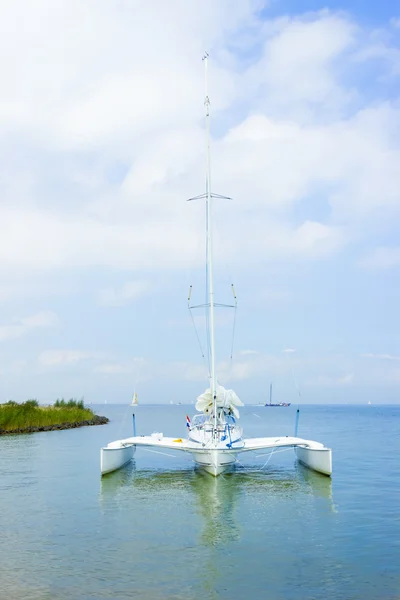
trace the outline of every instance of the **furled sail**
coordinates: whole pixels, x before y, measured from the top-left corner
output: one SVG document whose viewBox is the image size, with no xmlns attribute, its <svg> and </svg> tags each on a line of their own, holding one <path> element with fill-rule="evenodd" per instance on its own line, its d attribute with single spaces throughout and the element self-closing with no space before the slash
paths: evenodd
<svg viewBox="0 0 400 600">
<path fill-rule="evenodd" d="M 217 408 L 224 409 L 225 412 L 231 411 L 236 418 L 239 418 L 239 412 L 237 407 L 244 405 L 233 390 L 224 388 L 223 386 L 218 385 L 216 391 L 216 400 Z M 210 414 L 213 409 L 213 397 L 210 387 L 204 393 L 197 397 L 196 410 L 204 412 L 206 414 Z"/>
</svg>

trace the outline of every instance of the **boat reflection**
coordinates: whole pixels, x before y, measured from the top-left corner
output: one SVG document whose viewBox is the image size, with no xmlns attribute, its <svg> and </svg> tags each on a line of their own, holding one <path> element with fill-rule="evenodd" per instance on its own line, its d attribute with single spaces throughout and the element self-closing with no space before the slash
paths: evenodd
<svg viewBox="0 0 400 600">
<path fill-rule="evenodd" d="M 200 538 L 201 542 L 206 545 L 213 546 L 233 541 L 240 539 L 240 526 L 236 517 L 236 506 L 238 498 L 241 493 L 241 488 L 233 474 L 227 474 L 218 477 L 214 477 L 201 471 L 196 471 L 193 478 L 190 483 L 195 497 L 197 512 L 203 519 L 204 525 Z"/>
<path fill-rule="evenodd" d="M 295 471 L 303 483 L 307 484 L 310 491 L 315 497 L 326 499 L 330 501 L 330 507 L 334 510 L 332 494 L 332 478 L 311 470 L 300 463 L 296 461 L 295 466 Z"/>
<path fill-rule="evenodd" d="M 240 500 L 243 496 L 244 502 L 256 502 L 258 506 L 265 506 L 265 510 L 271 512 L 271 519 L 274 519 L 274 505 L 280 506 L 282 501 L 303 496 L 304 500 L 320 499 L 326 502 L 327 509 L 334 512 L 334 506 L 332 498 L 332 479 L 316 473 L 299 464 L 293 469 L 272 469 L 264 470 L 240 467 L 231 473 L 216 477 L 192 468 L 185 470 L 137 470 L 134 461 L 126 467 L 103 477 L 101 481 L 100 502 L 104 505 L 110 504 L 114 506 L 120 501 L 125 505 L 136 500 L 142 502 L 159 502 L 163 493 L 167 502 L 172 496 L 176 503 L 184 502 L 187 507 L 191 502 L 195 512 L 200 516 L 203 526 L 200 535 L 200 543 L 209 546 L 221 545 L 239 540 L 241 536 L 241 520 L 239 513 Z"/>
</svg>

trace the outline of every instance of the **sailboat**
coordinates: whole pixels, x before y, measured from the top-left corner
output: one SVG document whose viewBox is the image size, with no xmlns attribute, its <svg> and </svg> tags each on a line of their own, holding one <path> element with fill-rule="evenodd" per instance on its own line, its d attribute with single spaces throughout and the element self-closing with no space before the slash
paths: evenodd
<svg viewBox="0 0 400 600">
<path fill-rule="evenodd" d="M 278 448 L 294 447 L 299 460 L 311 469 L 327 475 L 332 474 L 332 451 L 320 443 L 295 437 L 270 437 L 245 439 L 239 421 L 239 409 L 243 404 L 234 391 L 223 387 L 217 380 L 215 354 L 214 310 L 216 305 L 214 298 L 212 224 L 212 200 L 222 196 L 211 193 L 210 144 L 210 102 L 207 83 L 208 53 L 203 56 L 205 71 L 206 168 L 206 179 L 205 192 L 193 199 L 204 199 L 206 206 L 206 256 L 207 278 L 207 303 L 205 307 L 208 312 L 209 333 L 208 337 L 210 364 L 208 389 L 197 398 L 196 407 L 197 413 L 192 420 L 186 415 L 187 438 L 175 437 L 167 437 L 158 432 L 145 436 L 135 436 L 113 442 L 102 448 L 100 459 L 102 475 L 124 466 L 131 460 L 135 449 L 142 447 L 156 448 L 160 451 L 167 449 L 191 454 L 196 466 L 214 476 L 220 475 L 234 467 L 238 454 L 251 451 L 263 451 L 272 452 Z"/>
<path fill-rule="evenodd" d="M 272 383 L 270 383 L 270 390 L 269 399 L 269 403 L 267 403 L 263 406 L 276 407 L 288 407 L 292 404 L 290 403 L 283 403 L 285 402 L 279 403 L 272 403 Z"/>
<path fill-rule="evenodd" d="M 131 406 L 137 406 L 138 404 L 138 397 L 136 392 L 135 391 L 132 397 Z"/>
</svg>

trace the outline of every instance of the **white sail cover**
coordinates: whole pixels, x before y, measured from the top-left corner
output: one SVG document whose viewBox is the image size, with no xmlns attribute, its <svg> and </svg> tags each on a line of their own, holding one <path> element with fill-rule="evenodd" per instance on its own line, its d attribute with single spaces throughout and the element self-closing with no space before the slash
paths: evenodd
<svg viewBox="0 0 400 600">
<path fill-rule="evenodd" d="M 217 385 L 216 392 L 217 397 L 216 401 L 217 407 L 232 412 L 236 418 L 239 418 L 239 412 L 236 406 L 244 406 L 244 405 L 232 389 L 226 390 L 223 386 Z M 206 414 L 211 414 L 213 407 L 213 397 L 210 387 L 204 393 L 197 397 L 196 410 L 204 412 Z"/>
</svg>

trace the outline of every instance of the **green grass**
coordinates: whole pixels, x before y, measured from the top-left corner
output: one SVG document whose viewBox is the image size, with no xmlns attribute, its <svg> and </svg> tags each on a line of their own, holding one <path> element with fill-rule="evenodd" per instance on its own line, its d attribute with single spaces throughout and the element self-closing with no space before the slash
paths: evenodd
<svg viewBox="0 0 400 600">
<path fill-rule="evenodd" d="M 32 427 L 42 427 L 67 423 L 75 423 L 93 419 L 95 415 L 92 410 L 84 406 L 83 400 L 78 401 L 73 398 L 67 402 L 63 400 L 57 400 L 53 406 L 39 406 L 37 400 L 29 400 L 21 404 L 11 401 L 4 404 L 0 404 L 0 429 L 7 431 Z"/>
</svg>

